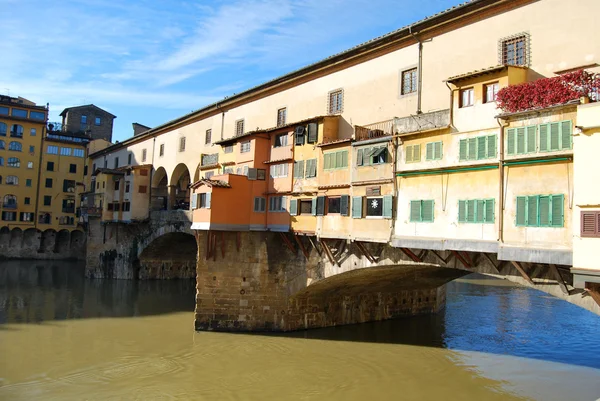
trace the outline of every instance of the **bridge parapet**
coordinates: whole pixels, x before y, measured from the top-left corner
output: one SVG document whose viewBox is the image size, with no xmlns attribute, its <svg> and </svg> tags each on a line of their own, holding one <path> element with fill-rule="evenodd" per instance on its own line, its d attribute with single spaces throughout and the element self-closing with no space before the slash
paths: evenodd
<svg viewBox="0 0 600 401">
<path fill-rule="evenodd" d="M 175 222 L 189 222 L 191 225 L 192 217 L 192 212 L 188 210 L 164 210 L 162 211 L 152 211 L 150 214 L 150 219 L 154 222 L 164 222 L 168 223 Z"/>
</svg>

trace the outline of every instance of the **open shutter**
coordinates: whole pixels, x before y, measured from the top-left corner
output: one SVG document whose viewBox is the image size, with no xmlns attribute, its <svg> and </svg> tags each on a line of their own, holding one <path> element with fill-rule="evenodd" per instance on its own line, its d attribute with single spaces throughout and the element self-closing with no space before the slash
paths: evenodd
<svg viewBox="0 0 600 401">
<path fill-rule="evenodd" d="M 295 145 L 302 146 L 300 145 L 304 145 L 305 131 L 305 127 L 303 126 L 297 126 L 295 129 Z"/>
<path fill-rule="evenodd" d="M 476 200 L 476 222 L 478 223 L 482 223 L 484 222 L 485 212 L 485 201 L 483 200 Z"/>
<path fill-rule="evenodd" d="M 211 201 L 212 193 L 208 192 L 210 193 L 206 193 L 206 208 L 210 208 L 211 206 Z"/>
<path fill-rule="evenodd" d="M 420 222 L 421 220 L 421 201 L 411 201 L 410 204 L 410 221 L 413 222 Z"/>
<path fill-rule="evenodd" d="M 438 160 L 442 158 L 442 147 L 443 143 L 441 142 L 438 142 L 434 143 L 434 159 Z"/>
<path fill-rule="evenodd" d="M 425 222 L 433 222 L 434 220 L 434 201 L 432 200 L 426 200 L 422 201 L 422 221 Z"/>
<path fill-rule="evenodd" d="M 406 146 L 405 149 L 405 162 L 408 163 L 412 162 L 413 160 L 413 146 Z"/>
<path fill-rule="evenodd" d="M 433 160 L 434 156 L 434 143 L 432 142 L 426 144 L 426 160 Z"/>
<path fill-rule="evenodd" d="M 552 151 L 559 150 L 560 148 L 560 123 L 556 122 L 554 123 L 550 123 L 550 150 Z"/>
<path fill-rule="evenodd" d="M 571 137 L 572 133 L 572 124 L 570 120 L 565 120 L 567 121 L 563 121 L 560 123 L 561 137 L 561 149 L 571 149 L 572 145 Z"/>
<path fill-rule="evenodd" d="M 363 149 L 358 149 L 357 152 L 357 164 L 358 166 L 362 166 L 363 164 Z"/>
<path fill-rule="evenodd" d="M 312 159 L 311 173 L 311 177 L 316 177 L 317 175 L 317 159 Z"/>
<path fill-rule="evenodd" d="M 318 198 L 317 196 L 316 215 L 319 216 L 323 216 L 325 213 L 325 198 L 327 198 L 323 196 L 319 196 Z"/>
<path fill-rule="evenodd" d="M 489 199 L 485 200 L 485 213 L 484 222 L 487 223 L 494 223 L 495 219 L 495 199 Z"/>
<path fill-rule="evenodd" d="M 418 145 L 413 145 L 413 161 L 415 162 L 419 162 L 421 159 L 421 146 L 420 144 Z"/>
<path fill-rule="evenodd" d="M 522 127 L 517 129 L 517 148 L 516 150 L 517 154 L 524 154 L 525 152 L 525 143 L 526 145 L 525 136 L 525 128 Z"/>
<path fill-rule="evenodd" d="M 518 196 L 516 199 L 516 225 L 519 226 L 526 226 L 527 222 L 526 214 L 527 210 L 527 197 L 523 196 Z"/>
<path fill-rule="evenodd" d="M 528 196 L 527 199 L 527 226 L 539 226 L 539 196 Z"/>
<path fill-rule="evenodd" d="M 490 158 L 495 158 L 497 155 L 497 135 L 493 134 L 495 135 L 488 135 L 487 138 L 487 157 Z"/>
<path fill-rule="evenodd" d="M 286 211 L 288 210 L 287 205 L 287 198 L 289 197 L 283 196 L 281 198 L 281 206 L 280 211 Z"/>
<path fill-rule="evenodd" d="M 539 225 L 543 227 L 547 227 L 551 225 L 551 196 L 539 196 Z"/>
<path fill-rule="evenodd" d="M 318 215 L 317 214 L 317 206 L 316 208 L 317 203 L 317 199 L 315 198 L 312 199 L 311 210 L 311 214 L 314 216 Z"/>
<path fill-rule="evenodd" d="M 251 180 L 256 180 L 257 178 L 257 169 L 255 168 L 249 168 L 248 171 L 248 179 Z"/>
<path fill-rule="evenodd" d="M 458 222 L 461 223 L 465 223 L 466 221 L 466 201 L 464 200 L 459 200 L 458 205 Z"/>
<path fill-rule="evenodd" d="M 383 197 L 383 217 L 386 218 L 390 218 L 391 220 L 393 213 L 393 196 L 391 195 L 386 195 L 384 196 Z"/>
<path fill-rule="evenodd" d="M 553 195 L 551 198 L 551 223 L 552 227 L 564 227 L 564 195 Z"/>
<path fill-rule="evenodd" d="M 477 159 L 477 138 L 469 138 L 468 141 L 468 160 L 473 160 Z"/>
<path fill-rule="evenodd" d="M 349 214 L 349 198 L 351 198 L 347 195 L 342 195 L 340 199 L 340 214 L 343 216 L 348 216 Z"/>
<path fill-rule="evenodd" d="M 549 149 L 549 124 L 540 124 L 539 127 L 540 134 L 539 143 L 539 148 L 540 152 L 547 152 Z"/>
<path fill-rule="evenodd" d="M 318 138 L 318 127 L 317 123 L 309 123 L 308 126 L 308 143 L 313 143 L 317 142 Z"/>
<path fill-rule="evenodd" d="M 466 139 L 462 139 L 459 143 L 459 160 L 462 161 L 467 160 L 467 141 Z"/>
<path fill-rule="evenodd" d="M 534 153 L 536 152 L 536 148 L 537 138 L 536 139 L 537 127 L 535 126 L 530 126 L 526 127 L 526 153 Z"/>
<path fill-rule="evenodd" d="M 507 139 L 507 154 L 510 155 L 514 155 L 516 150 L 516 130 L 515 128 L 511 128 L 506 131 Z"/>
<path fill-rule="evenodd" d="M 363 198 L 359 196 L 357 197 L 353 197 L 352 200 L 352 218 L 362 218 L 362 210 Z"/>
<path fill-rule="evenodd" d="M 485 136 L 481 136 L 476 138 L 477 140 L 477 158 L 478 160 L 483 159 L 485 159 L 487 155 L 486 146 L 487 139 Z"/>
<path fill-rule="evenodd" d="M 191 200 L 190 210 L 193 210 L 197 208 L 197 198 L 196 193 L 192 193 Z"/>
<path fill-rule="evenodd" d="M 292 199 L 290 200 L 290 204 L 289 211 L 291 216 L 296 216 L 297 214 L 297 206 L 298 200 L 294 199 Z"/>
<path fill-rule="evenodd" d="M 581 237 L 593 237 L 597 236 L 599 230 L 598 227 L 598 220 L 600 216 L 599 212 L 589 212 L 581 211 L 580 216 L 580 233 Z"/>
</svg>

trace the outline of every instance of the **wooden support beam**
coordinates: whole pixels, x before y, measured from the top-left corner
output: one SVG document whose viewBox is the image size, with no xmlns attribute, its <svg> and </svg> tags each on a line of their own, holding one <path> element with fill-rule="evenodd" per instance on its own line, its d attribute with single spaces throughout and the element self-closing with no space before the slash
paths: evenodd
<svg viewBox="0 0 600 401">
<path fill-rule="evenodd" d="M 431 250 L 432 254 L 440 260 L 443 264 L 447 265 L 450 260 L 455 256 L 451 253 L 450 254 L 447 258 L 443 258 L 436 250 Z"/>
<path fill-rule="evenodd" d="M 499 266 L 501 266 L 503 262 L 501 260 L 497 266 L 495 263 L 487 253 L 482 253 L 484 257 L 488 260 L 498 275 L 500 272 Z"/>
<path fill-rule="evenodd" d="M 463 251 L 461 255 L 462 255 L 469 264 L 469 268 L 470 267 L 472 268 L 474 265 L 473 260 L 468 253 Z"/>
<path fill-rule="evenodd" d="M 550 264 L 550 269 L 554 275 L 562 292 L 567 295 L 570 295 L 570 292 L 567 287 L 566 283 L 563 278 L 560 272 L 555 264 Z"/>
<path fill-rule="evenodd" d="M 586 288 L 587 294 L 591 296 L 594 301 L 600 306 L 600 289 L 598 286 L 594 286 L 587 283 Z"/>
<path fill-rule="evenodd" d="M 293 254 L 296 254 L 296 250 L 291 242 L 287 236 L 283 232 L 279 232 L 280 236 L 285 244 L 288 248 Z"/>
<path fill-rule="evenodd" d="M 222 230 L 221 235 L 221 247 L 222 257 L 225 258 L 225 244 L 224 233 Z"/>
<path fill-rule="evenodd" d="M 308 236 L 308 239 L 310 243 L 320 256 L 322 256 L 322 251 L 318 246 L 318 244 L 314 242 L 311 236 Z"/>
<path fill-rule="evenodd" d="M 309 259 L 309 254 L 303 243 L 302 244 L 300 237 L 294 234 L 293 235 L 294 237 L 299 246 L 300 249 L 307 260 Z"/>
<path fill-rule="evenodd" d="M 346 248 L 346 241 L 344 240 L 340 240 L 342 241 L 338 242 L 338 246 L 336 250 L 336 256 L 335 254 L 336 259 L 341 257 Z"/>
<path fill-rule="evenodd" d="M 325 252 L 331 264 L 335 266 L 336 265 L 340 266 L 339 265 L 335 259 L 332 252 L 327 244 L 326 240 L 322 239 L 321 238 L 321 242 L 323 246 Z"/>
<path fill-rule="evenodd" d="M 401 251 L 411 259 L 415 262 L 422 262 L 422 260 L 408 248 L 400 248 Z"/>
<path fill-rule="evenodd" d="M 238 252 L 240 251 L 241 247 L 241 232 L 237 231 L 239 232 L 236 232 L 236 247 Z"/>
<path fill-rule="evenodd" d="M 429 251 L 430 250 L 425 249 L 423 250 L 419 253 L 418 257 L 422 262 L 427 255 L 428 255 Z"/>
<path fill-rule="evenodd" d="M 518 271 L 526 281 L 532 285 L 536 285 L 535 284 L 532 279 L 529 275 L 524 269 L 519 262 L 513 261 L 511 261 L 511 263 Z"/>
<path fill-rule="evenodd" d="M 364 244 L 359 241 L 355 241 L 356 246 L 367 259 L 370 263 L 376 263 L 375 259 L 374 258 L 365 246 Z"/>
<path fill-rule="evenodd" d="M 465 259 L 461 253 L 457 251 L 451 250 L 451 252 L 463 265 L 466 269 L 471 269 L 471 266 L 469 262 Z"/>
</svg>

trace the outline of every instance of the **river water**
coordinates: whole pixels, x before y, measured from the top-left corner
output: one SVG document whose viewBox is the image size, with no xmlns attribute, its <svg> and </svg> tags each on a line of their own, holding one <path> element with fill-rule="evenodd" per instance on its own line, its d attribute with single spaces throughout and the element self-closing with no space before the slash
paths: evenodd
<svg viewBox="0 0 600 401">
<path fill-rule="evenodd" d="M 447 285 L 447 304 L 445 310 L 436 315 L 280 335 L 252 335 L 193 331 L 194 281 L 112 281 L 83 279 L 82 266 L 72 263 L 32 262 L 0 262 L 0 400 L 412 400 L 600 400 L 600 316 L 537 291 L 513 285 L 504 281 L 472 275 Z"/>
</svg>

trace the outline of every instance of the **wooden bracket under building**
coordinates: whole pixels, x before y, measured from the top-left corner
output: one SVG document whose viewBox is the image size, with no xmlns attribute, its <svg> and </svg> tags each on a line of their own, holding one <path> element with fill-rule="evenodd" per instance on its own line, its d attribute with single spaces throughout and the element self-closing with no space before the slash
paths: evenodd
<svg viewBox="0 0 600 401">
<path fill-rule="evenodd" d="M 451 250 L 451 254 L 452 252 L 456 258 L 462 263 L 465 268 L 470 269 L 472 268 L 472 262 L 470 258 L 467 254 L 463 255 L 458 251 Z"/>
<path fill-rule="evenodd" d="M 431 251 L 435 257 L 436 257 L 442 262 L 446 265 L 454 258 L 454 254 L 452 253 L 449 254 L 448 257 L 444 258 L 442 258 L 440 254 L 436 251 L 435 250 L 431 250 Z"/>
<path fill-rule="evenodd" d="M 419 262 L 418 263 L 422 262 L 422 259 L 418 258 L 420 257 L 418 256 L 409 249 L 407 248 L 400 248 L 401 251 L 415 262 Z"/>
<path fill-rule="evenodd" d="M 287 236 L 283 232 L 279 232 L 280 236 L 285 244 L 288 248 L 293 254 L 296 254 L 296 250 L 291 242 Z"/>
<path fill-rule="evenodd" d="M 376 261 L 374 257 L 369 251 L 363 243 L 359 241 L 355 241 L 355 243 L 357 247 L 360 251 L 367 259 L 370 263 L 376 263 Z"/>
<path fill-rule="evenodd" d="M 339 266 L 339 264 L 333 255 L 333 254 L 326 241 L 327 240 L 321 239 L 321 241 L 320 241 L 327 256 L 331 264 L 335 266 Z"/>
<path fill-rule="evenodd" d="M 302 243 L 300 238 L 298 235 L 294 234 L 293 235 L 299 247 L 306 259 L 307 261 L 309 258 L 309 254 L 303 243 Z"/>
<path fill-rule="evenodd" d="M 505 262 L 501 261 L 498 261 L 498 265 L 495 264 L 491 258 L 487 253 L 482 253 L 484 257 L 488 260 L 497 274 L 500 274 L 500 268 L 503 264 Z"/>
<path fill-rule="evenodd" d="M 586 283 L 586 288 L 585 288 L 588 295 L 591 296 L 594 301 L 600 306 L 600 285 L 591 283 Z"/>
<path fill-rule="evenodd" d="M 523 266 L 518 262 L 515 261 L 511 261 L 511 263 L 518 271 L 526 281 L 532 285 L 536 285 L 535 284 L 532 279 L 529 275 L 525 270 Z"/>
<path fill-rule="evenodd" d="M 570 295 L 570 291 L 568 289 L 567 285 L 562 276 L 559 270 L 555 264 L 550 264 L 550 269 L 554 275 L 560 288 L 565 295 Z"/>
<path fill-rule="evenodd" d="M 318 243 L 315 243 L 312 238 L 311 236 L 307 236 L 310 243 L 317 252 L 319 256 L 322 256 L 322 248 L 321 250 L 319 246 L 318 248 Z"/>
</svg>

